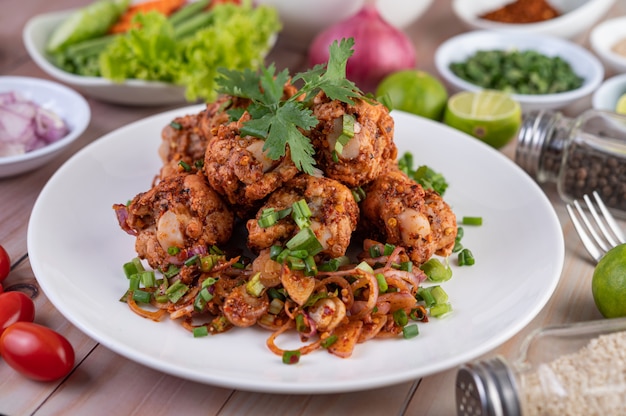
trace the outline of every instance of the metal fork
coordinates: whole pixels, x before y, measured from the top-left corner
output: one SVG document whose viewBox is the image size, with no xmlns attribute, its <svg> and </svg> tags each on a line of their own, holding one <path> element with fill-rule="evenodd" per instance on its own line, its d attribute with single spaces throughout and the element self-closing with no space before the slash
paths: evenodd
<svg viewBox="0 0 626 416">
<path fill-rule="evenodd" d="M 596 191 L 594 191 L 593 195 L 600 212 L 600 214 L 587 194 L 583 198 L 588 212 L 590 213 L 594 223 L 590 221 L 589 216 L 583 208 L 578 200 L 573 201 L 574 209 L 570 203 L 566 207 L 573 224 L 584 246 L 593 259 L 597 262 L 602 258 L 605 253 L 613 247 L 626 242 L 624 234 Z"/>
</svg>

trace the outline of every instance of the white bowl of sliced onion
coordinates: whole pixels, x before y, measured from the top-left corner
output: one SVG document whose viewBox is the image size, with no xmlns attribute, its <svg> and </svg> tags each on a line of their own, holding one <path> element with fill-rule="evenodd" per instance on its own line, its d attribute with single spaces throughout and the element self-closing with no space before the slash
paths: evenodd
<svg viewBox="0 0 626 416">
<path fill-rule="evenodd" d="M 0 76 L 0 177 L 9 177 L 38 168 L 56 157 L 78 138 L 88 126 L 91 115 L 90 107 L 85 99 L 75 91 L 63 85 L 44 79 L 14 76 Z"/>
</svg>

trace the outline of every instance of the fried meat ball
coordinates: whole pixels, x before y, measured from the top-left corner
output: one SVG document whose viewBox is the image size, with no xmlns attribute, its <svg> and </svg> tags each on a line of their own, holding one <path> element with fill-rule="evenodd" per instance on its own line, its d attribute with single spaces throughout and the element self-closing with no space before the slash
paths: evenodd
<svg viewBox="0 0 626 416">
<path fill-rule="evenodd" d="M 315 149 L 315 158 L 319 168 L 329 177 L 337 180 L 352 188 L 365 185 L 373 180 L 382 173 L 387 162 L 396 158 L 397 154 L 397 149 L 393 141 L 394 127 L 394 122 L 386 107 L 378 103 L 373 103 L 364 99 L 354 99 L 354 105 L 343 103 L 337 100 L 330 100 L 323 92 L 315 97 L 312 109 L 319 122 L 317 126 L 307 133 Z M 343 130 L 343 118 L 345 114 L 351 115 L 355 118 L 354 135 L 343 147 L 341 153 L 335 152 L 335 145 Z"/>
<path fill-rule="evenodd" d="M 121 227 L 131 234 L 136 236 L 135 249 L 139 257 L 147 260 L 151 267 L 157 269 L 165 269 L 171 264 L 179 265 L 192 255 L 206 253 L 211 245 L 226 243 L 231 237 L 234 221 L 234 215 L 216 192 L 212 190 L 199 171 L 198 173 L 183 173 L 166 177 L 149 190 L 135 196 L 128 207 L 120 204 L 114 206 Z M 168 253 L 174 247 L 177 254 Z"/>
<path fill-rule="evenodd" d="M 249 114 L 245 112 L 240 120 L 221 125 L 217 129 L 217 134 L 211 139 L 205 155 L 204 171 L 212 188 L 225 198 L 233 207 L 240 216 L 244 217 L 255 211 L 265 198 L 296 175 L 298 171 L 287 149 L 285 156 L 277 160 L 270 159 L 263 150 L 264 141 L 254 137 L 240 134 L 240 129 L 243 122 L 249 120 Z"/>
<path fill-rule="evenodd" d="M 412 261 L 419 265 L 424 263 L 434 254 L 445 256 L 450 255 L 453 247 L 457 232 L 456 217 L 450 207 L 435 191 L 429 190 L 425 191 L 420 185 L 398 169 L 393 167 L 366 187 L 366 197 L 361 204 L 362 224 L 375 239 L 404 247 Z"/>
<path fill-rule="evenodd" d="M 248 245 L 251 250 L 258 252 L 275 244 L 282 245 L 294 236 L 300 230 L 290 215 L 265 228 L 260 227 L 258 221 L 264 209 L 273 208 L 278 211 L 292 206 L 294 202 L 304 199 L 312 213 L 310 227 L 322 245 L 323 249 L 322 254 L 333 258 L 345 255 L 358 222 L 359 208 L 350 190 L 346 186 L 335 180 L 323 177 L 316 177 L 303 174 L 295 177 L 278 190 L 274 191 L 267 201 L 259 211 L 256 217 L 247 221 L 248 237 Z"/>
<path fill-rule="evenodd" d="M 167 125 L 162 130 L 161 135 L 162 141 L 158 151 L 163 164 L 158 177 L 162 178 L 180 173 L 185 169 L 180 166 L 180 162 L 184 162 L 192 170 L 197 170 L 196 163 L 204 160 L 207 144 L 207 139 L 201 130 L 199 124 L 200 121 L 206 111 L 195 114 L 191 114 L 175 118 Z"/>
</svg>

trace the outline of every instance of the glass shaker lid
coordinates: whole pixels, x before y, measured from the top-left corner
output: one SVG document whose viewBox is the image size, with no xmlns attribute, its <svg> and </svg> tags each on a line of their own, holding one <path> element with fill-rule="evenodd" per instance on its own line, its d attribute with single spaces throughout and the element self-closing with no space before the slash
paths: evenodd
<svg viewBox="0 0 626 416">
<path fill-rule="evenodd" d="M 513 382 L 513 376 L 510 369 L 500 356 L 489 360 L 476 362 L 462 366 L 457 373 L 456 386 L 456 407 L 458 416 L 521 416 L 519 401 Z"/>
</svg>

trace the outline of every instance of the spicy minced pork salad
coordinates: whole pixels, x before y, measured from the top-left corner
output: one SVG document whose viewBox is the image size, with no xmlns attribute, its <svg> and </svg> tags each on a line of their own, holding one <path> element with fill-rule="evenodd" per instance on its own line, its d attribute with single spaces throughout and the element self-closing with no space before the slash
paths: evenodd
<svg viewBox="0 0 626 416">
<path fill-rule="evenodd" d="M 343 358 L 350 357 L 357 344 L 375 338 L 412 338 L 419 333 L 416 322 L 447 313 L 451 309 L 441 285 L 421 285 L 425 280 L 446 281 L 452 273 L 447 260 L 458 241 L 457 217 L 441 196 L 447 183 L 427 166 L 412 170 L 410 153 L 399 158 L 394 141 L 394 121 L 385 105 L 364 94 L 345 75 L 346 62 L 353 52 L 352 38 L 331 44 L 329 62 L 293 76 L 286 70 L 277 73 L 273 64 L 257 72 L 221 70 L 218 100 L 207 104 L 200 112 L 177 117 L 163 128 L 159 155 L 163 163 L 150 188 L 126 203 L 113 204 L 121 228 L 135 238 L 136 257 L 123 266 L 130 286 L 122 298 L 136 314 L 158 321 L 169 315 L 198 337 L 256 325 L 270 331 L 266 345 L 286 363 L 296 363 L 302 355 L 321 349 Z M 296 330 L 303 344 L 296 350 L 281 349 L 279 334 Z M 245 247 L 237 247 L 232 236 L 244 228 Z M 444 184 L 438 190 L 417 181 L 418 171 L 432 183 Z M 447 259 L 441 263 L 434 255 Z"/>
</svg>

